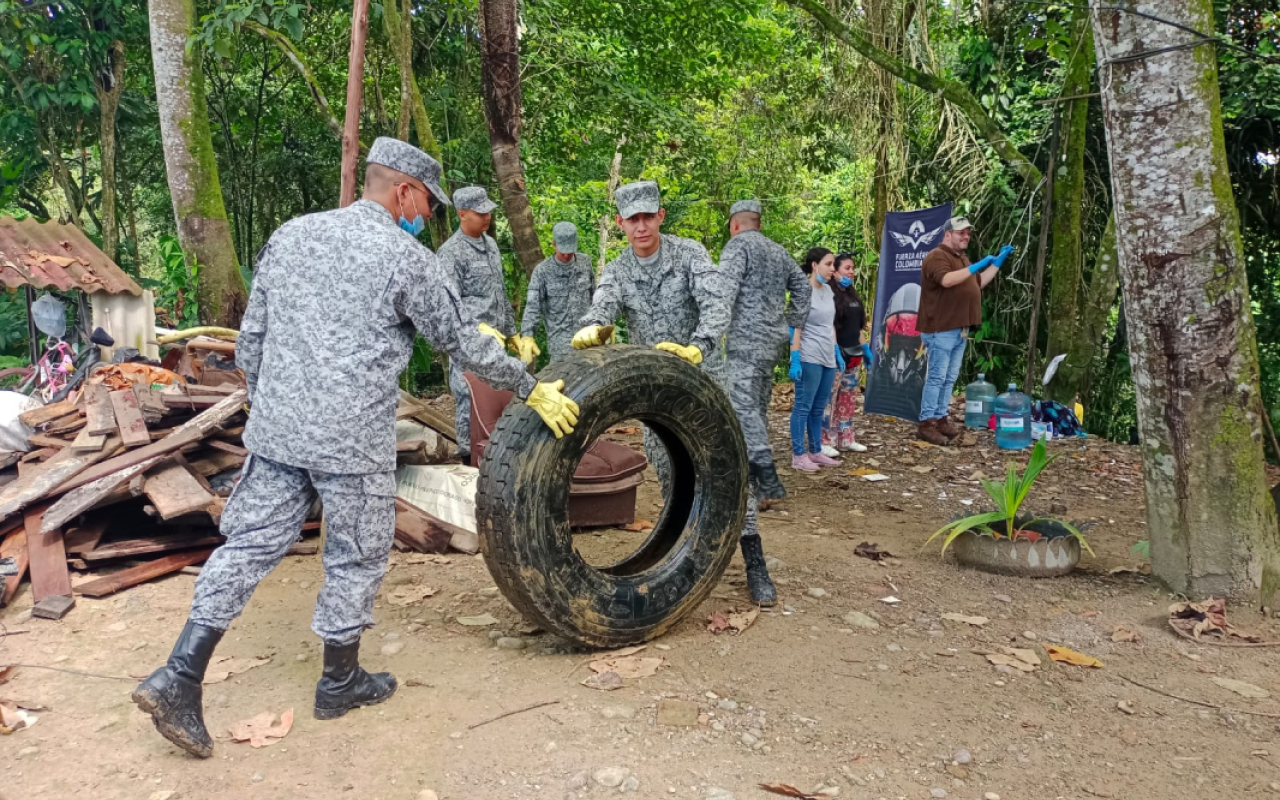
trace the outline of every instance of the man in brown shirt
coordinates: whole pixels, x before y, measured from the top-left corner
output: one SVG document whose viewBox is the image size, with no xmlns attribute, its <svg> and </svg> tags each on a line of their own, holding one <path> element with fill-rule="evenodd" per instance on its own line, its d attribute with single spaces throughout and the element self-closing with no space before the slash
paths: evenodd
<svg viewBox="0 0 1280 800">
<path fill-rule="evenodd" d="M 949 404 L 964 356 L 968 330 L 981 324 L 981 290 L 993 279 L 1013 249 L 1011 245 L 1004 246 L 996 256 L 988 256 L 971 265 L 965 253 L 971 236 L 971 225 L 966 218 L 956 217 L 946 221 L 941 245 L 926 255 L 922 265 L 921 295 L 916 326 L 928 351 L 928 368 L 922 400 L 918 437 L 933 444 L 944 445 L 960 435 L 962 428 L 948 417 Z"/>
</svg>

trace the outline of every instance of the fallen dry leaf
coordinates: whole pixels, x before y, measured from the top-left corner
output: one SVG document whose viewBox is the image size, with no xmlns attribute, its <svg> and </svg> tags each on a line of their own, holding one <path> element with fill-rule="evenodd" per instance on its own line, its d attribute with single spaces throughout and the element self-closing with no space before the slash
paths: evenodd
<svg viewBox="0 0 1280 800">
<path fill-rule="evenodd" d="M 707 626 L 708 631 L 714 634 L 725 632 L 735 635 L 740 634 L 752 625 L 760 615 L 760 608 L 753 606 L 745 609 L 735 608 L 724 611 L 715 611 L 708 617 Z"/>
<path fill-rule="evenodd" d="M 918 465 L 910 468 L 913 472 L 921 474 L 926 474 L 933 471 L 935 467 L 923 465 Z"/>
<path fill-rule="evenodd" d="M 272 656 L 246 658 L 222 657 L 215 658 L 208 668 L 203 683 L 207 685 L 223 682 L 233 675 L 237 675 L 270 662 Z"/>
<path fill-rule="evenodd" d="M 38 718 L 8 701 L 0 702 L 0 734 L 8 735 L 22 729 L 30 727 L 35 724 Z"/>
<path fill-rule="evenodd" d="M 1213 682 L 1220 687 L 1244 697 L 1252 699 L 1266 699 L 1270 697 L 1270 692 L 1253 684 L 1245 682 L 1222 677 L 1214 677 Z"/>
<path fill-rule="evenodd" d="M 862 467 L 857 469 L 849 471 L 847 474 L 851 476 L 864 476 L 878 474 L 878 470 Z"/>
<path fill-rule="evenodd" d="M 423 586 L 405 586 L 394 591 L 387 599 L 390 604 L 403 607 L 415 604 L 433 596 L 438 591 L 434 588 Z"/>
<path fill-rule="evenodd" d="M 989 622 L 989 618 L 978 616 L 968 616 L 951 612 L 940 615 L 942 619 L 960 622 L 975 626 L 982 626 Z"/>
<path fill-rule="evenodd" d="M 228 729 L 232 741 L 240 742 L 248 741 L 253 748 L 259 748 L 273 744 L 286 736 L 292 728 L 294 710 L 290 708 L 278 716 L 271 712 L 265 712 L 249 719 L 238 722 Z"/>
<path fill-rule="evenodd" d="M 1002 665 L 1010 667 L 1026 673 L 1034 672 L 1036 667 L 1023 661 L 1017 657 L 1005 654 L 989 653 L 984 657 L 993 665 Z"/>
<path fill-rule="evenodd" d="M 854 552 L 856 556 L 866 558 L 875 561 L 880 561 L 894 556 L 890 552 L 880 549 L 878 543 L 873 543 L 864 541 L 857 545 Z"/>
<path fill-rule="evenodd" d="M 466 626 L 485 626 L 497 624 L 498 620 L 490 614 L 486 613 L 481 615 L 471 616 L 459 616 L 456 621 L 460 624 Z"/>
<path fill-rule="evenodd" d="M 607 671 L 605 672 L 591 675 L 581 682 L 582 685 L 591 688 L 604 691 L 610 691 L 623 688 L 625 684 L 622 679 L 616 672 Z"/>
<path fill-rule="evenodd" d="M 907 443 L 911 446 L 921 449 L 928 449 L 936 446 L 932 444 L 921 440 L 912 440 Z"/>
<path fill-rule="evenodd" d="M 1181 602 L 1169 606 L 1169 624 L 1178 634 L 1187 638 L 1214 644 L 1229 644 L 1236 639 L 1250 643 L 1262 643 L 1261 637 L 1241 631 L 1229 623 L 1226 618 L 1226 604 L 1224 599 L 1212 597 L 1198 603 Z"/>
<path fill-rule="evenodd" d="M 653 676 L 665 663 L 665 659 L 658 657 L 647 657 L 626 656 L 607 658 L 590 662 L 588 666 L 595 673 L 615 672 L 623 680 L 633 680 Z"/>
<path fill-rule="evenodd" d="M 631 523 L 624 526 L 624 530 L 631 532 L 641 532 L 654 529 L 654 523 L 647 520 L 638 518 Z"/>
<path fill-rule="evenodd" d="M 1111 637 L 1113 642 L 1122 643 L 1136 643 L 1140 641 L 1140 636 L 1135 632 L 1125 626 L 1121 625 L 1116 627 Z"/>
<path fill-rule="evenodd" d="M 1078 666 L 1097 668 L 1103 668 L 1103 662 L 1091 656 L 1058 645 L 1044 644 L 1045 649 L 1051 660 Z"/>
<path fill-rule="evenodd" d="M 1034 666 L 1039 666 L 1040 660 L 1036 651 L 1029 649 L 1004 647 L 1002 651 L 1006 654 L 1018 659 L 1026 664 Z"/>
</svg>

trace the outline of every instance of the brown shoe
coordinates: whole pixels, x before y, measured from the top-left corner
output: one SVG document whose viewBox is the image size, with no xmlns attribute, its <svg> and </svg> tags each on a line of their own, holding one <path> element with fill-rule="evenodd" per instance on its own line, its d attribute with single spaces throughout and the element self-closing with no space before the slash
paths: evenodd
<svg viewBox="0 0 1280 800">
<path fill-rule="evenodd" d="M 949 443 L 949 438 L 943 434 L 939 428 L 937 420 L 926 420 L 919 424 L 917 432 L 917 438 L 935 445 L 941 446 L 945 446 Z"/>
<path fill-rule="evenodd" d="M 938 426 L 938 430 L 949 439 L 954 439 L 960 436 L 963 432 L 963 427 L 955 423 L 948 415 L 937 420 Z"/>
</svg>

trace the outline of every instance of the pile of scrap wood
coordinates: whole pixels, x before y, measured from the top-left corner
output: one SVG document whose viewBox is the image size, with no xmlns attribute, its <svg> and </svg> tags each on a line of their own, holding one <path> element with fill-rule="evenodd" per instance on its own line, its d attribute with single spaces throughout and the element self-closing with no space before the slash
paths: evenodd
<svg viewBox="0 0 1280 800">
<path fill-rule="evenodd" d="M 25 571 L 30 573 L 35 616 L 59 619 L 74 604 L 73 593 L 97 598 L 204 561 L 222 540 L 217 527 L 230 488 L 248 454 L 241 442 L 247 392 L 234 382 L 211 385 L 185 383 L 171 373 L 144 365 L 120 364 L 101 369 L 76 397 L 25 412 L 20 421 L 37 431 L 28 437 L 33 451 L 4 455 L 0 477 L 0 557 L 12 559 L 0 601 L 10 602 Z M 105 570 L 112 571 L 72 583 L 71 573 Z"/>
<path fill-rule="evenodd" d="M 234 345 L 197 340 L 182 348 L 183 359 L 172 366 L 204 383 L 189 383 L 174 372 L 141 364 L 115 364 L 100 368 L 72 398 L 26 412 L 20 420 L 35 431 L 29 438 L 32 451 L 0 454 L 0 608 L 12 600 L 23 577 L 29 572 L 36 616 L 58 620 L 74 606 L 73 595 L 99 597 L 202 563 L 224 539 L 217 530 L 222 511 L 248 453 L 241 440 L 247 413 L 243 373 L 234 368 Z M 403 394 L 397 413 L 398 454 L 403 463 L 441 463 L 453 454 L 455 433 L 446 416 L 422 401 Z M 400 549 L 437 554 L 451 548 L 472 554 L 480 549 L 476 533 L 455 527 L 398 498 L 395 543 Z M 317 502 L 303 527 L 303 537 L 320 534 L 320 508 Z M 288 552 L 301 555 L 318 553 L 319 539 L 299 539 Z"/>
</svg>

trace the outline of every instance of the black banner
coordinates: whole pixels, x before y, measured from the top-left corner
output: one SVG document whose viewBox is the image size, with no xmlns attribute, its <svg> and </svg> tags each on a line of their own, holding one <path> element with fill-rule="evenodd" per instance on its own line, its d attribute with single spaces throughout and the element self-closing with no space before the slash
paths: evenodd
<svg viewBox="0 0 1280 800">
<path fill-rule="evenodd" d="M 918 421 L 926 372 L 926 358 L 916 324 L 921 288 L 921 265 L 925 255 L 941 243 L 944 223 L 952 214 L 952 203 L 946 203 L 932 208 L 887 214 L 883 233 L 872 329 L 872 346 L 875 362 L 868 375 L 864 412 L 900 418 L 914 423 Z"/>
</svg>

